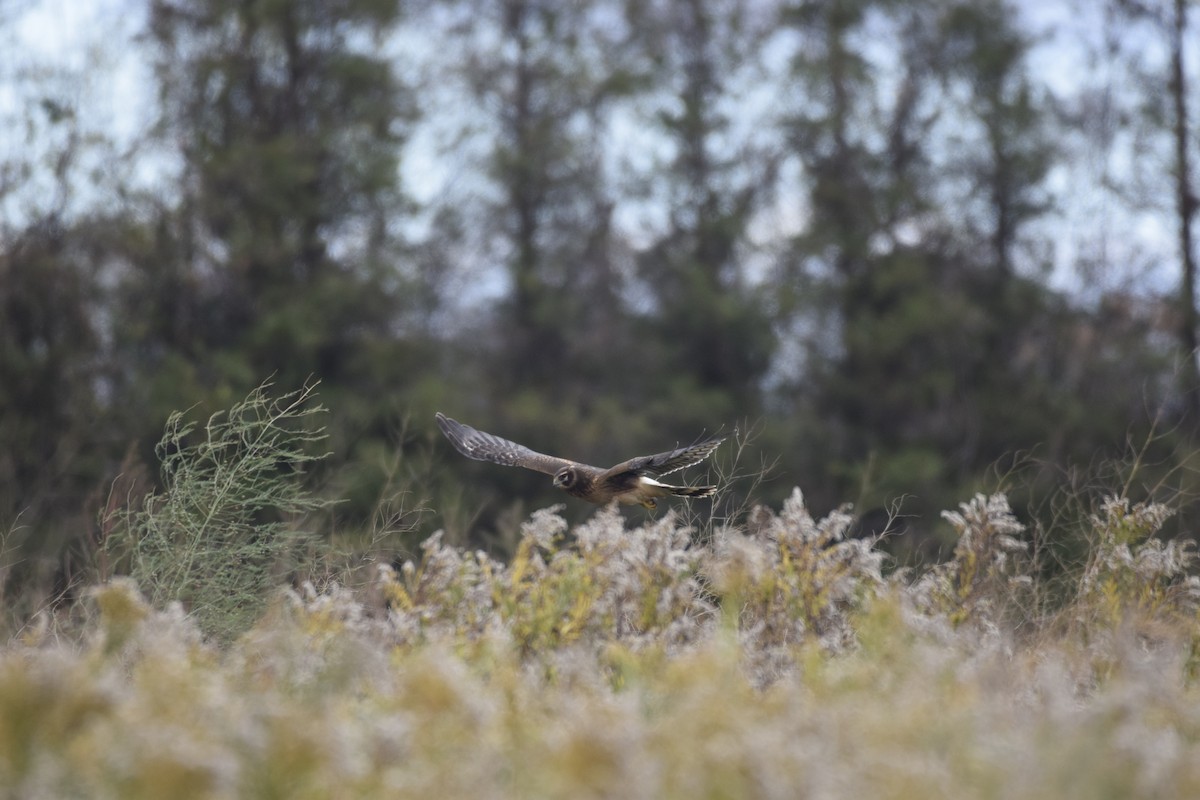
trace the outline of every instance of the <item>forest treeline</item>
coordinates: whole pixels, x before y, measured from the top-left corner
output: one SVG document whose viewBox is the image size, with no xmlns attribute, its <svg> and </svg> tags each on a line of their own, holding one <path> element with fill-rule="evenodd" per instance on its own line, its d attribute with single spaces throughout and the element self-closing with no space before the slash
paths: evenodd
<svg viewBox="0 0 1200 800">
<path fill-rule="evenodd" d="M 4 565 L 40 582 L 78 568 L 104 534 L 103 512 L 144 494 L 158 479 L 154 445 L 173 410 L 202 421 L 268 380 L 287 392 L 318 380 L 330 452 L 313 478 L 334 504 L 329 531 L 345 536 L 393 525 L 416 539 L 444 527 L 450 541 L 502 549 L 529 510 L 561 499 L 541 476 L 465 461 L 436 436 L 435 409 L 549 453 L 605 465 L 722 430 L 733 438 L 714 463 L 728 487 L 717 513 L 760 502 L 776 505 L 798 485 L 819 512 L 853 501 L 861 530 L 936 542 L 937 514 L 984 485 L 1038 507 L 1054 486 L 1106 468 L 1133 490 L 1188 497 L 1197 408 L 1192 108 L 1195 25 L 1183 0 L 1089 2 L 1097 28 L 1062 27 L 1095 68 L 1064 83 L 1053 60 L 1033 62 L 1035 39 L 1016 3 L 1003 0 L 699 0 L 628 3 L 611 0 L 129 0 L 146 19 L 132 46 L 149 67 L 150 124 L 130 144 L 95 128 L 79 110 L 78 87 L 49 71 L 22 70 L 14 141 L 0 172 L 0 529 L 8 532 Z M 1082 238 L 1062 221 L 1088 203 L 1156 221 L 1161 251 L 1145 253 L 1096 218 Z M 1083 172 L 1093 177 L 1083 198 L 1071 184 Z"/>
</svg>

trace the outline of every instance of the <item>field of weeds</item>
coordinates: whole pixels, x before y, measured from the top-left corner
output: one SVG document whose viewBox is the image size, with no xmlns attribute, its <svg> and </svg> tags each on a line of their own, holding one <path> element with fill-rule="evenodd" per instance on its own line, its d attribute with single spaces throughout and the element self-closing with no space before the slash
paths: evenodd
<svg viewBox="0 0 1200 800">
<path fill-rule="evenodd" d="M 797 490 L 781 509 L 754 509 L 738 526 L 695 531 L 673 515 L 634 529 L 611 507 L 572 529 L 554 508 L 536 512 L 524 525 L 516 553 L 506 563 L 429 538 L 418 558 L 278 588 L 263 565 L 280 562 L 290 531 L 251 523 L 248 513 L 304 503 L 271 483 L 282 453 L 300 455 L 305 437 L 279 425 L 297 406 L 257 398 L 259 412 L 208 425 L 198 444 L 169 448 L 164 492 L 111 524 L 112 556 L 127 577 L 99 578 L 67 612 L 46 610 L 18 625 L 0 653 L 0 795 L 16 798 L 507 798 L 1200 797 L 1200 692 L 1197 688 L 1200 589 L 1190 546 L 1158 537 L 1170 510 L 1113 496 L 1097 500 L 1085 525 L 1087 553 L 1052 570 L 1037 553 L 1038 538 L 1013 514 L 1004 495 L 978 495 L 944 517 L 959 535 L 951 560 L 926 570 L 888 572 L 875 543 L 846 537 L 853 519 L 843 510 L 815 520 Z M 232 431 L 245 448 L 219 446 Z"/>
<path fill-rule="evenodd" d="M 881 555 L 865 542 L 843 538 L 849 518 L 839 513 L 815 522 L 797 492 L 778 514 L 760 510 L 751 529 L 722 531 L 702 545 L 672 518 L 629 531 L 611 509 L 571 532 L 552 509 L 537 513 L 526 523 L 518 554 L 507 564 L 428 540 L 421 558 L 394 570 L 380 564 L 370 582 L 351 589 L 333 584 L 280 593 L 251 628 L 223 648 L 208 642 L 178 604 L 152 609 L 131 580 L 115 580 L 91 590 L 84 636 L 72 639 L 34 622 L 0 656 L 0 785 L 9 797 L 681 797 L 1180 797 L 1200 795 L 1200 693 L 1194 685 L 1197 581 L 1187 575 L 1190 551 L 1151 537 L 1166 512 L 1111 499 L 1094 520 L 1096 545 L 1069 603 L 1023 630 L 1010 621 L 1036 607 L 1039 580 L 1026 572 L 1021 528 L 1002 496 L 977 497 L 948 516 L 961 535 L 953 561 L 922 575 L 881 576 Z"/>
</svg>

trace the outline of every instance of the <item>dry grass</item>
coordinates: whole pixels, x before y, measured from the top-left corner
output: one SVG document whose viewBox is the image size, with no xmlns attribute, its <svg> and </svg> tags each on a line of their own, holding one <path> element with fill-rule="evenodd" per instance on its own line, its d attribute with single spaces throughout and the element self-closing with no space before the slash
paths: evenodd
<svg viewBox="0 0 1200 800">
<path fill-rule="evenodd" d="M 703 546 L 672 517 L 632 531 L 609 509 L 571 532 L 552 508 L 526 522 L 516 556 L 507 564 L 430 539 L 420 558 L 395 570 L 381 566 L 371 583 L 351 590 L 335 584 L 284 591 L 251 629 L 226 647 L 213 646 L 178 605 L 152 609 L 132 582 L 118 580 L 92 590 L 84 621 L 65 632 L 44 619 L 0 652 L 0 785 L 10 797 L 570 797 L 721 798 L 744 797 L 1200 797 L 1200 693 L 1195 684 L 1198 593 L 1190 549 L 1153 538 L 1167 511 L 1114 498 L 1096 508 L 1094 550 L 1071 595 L 1054 614 L 1038 613 L 1035 635 L 1014 633 L 1038 586 L 1021 525 L 1000 496 L 976 498 L 947 516 L 961 537 L 953 560 L 921 576 L 881 575 L 881 556 L 868 543 L 843 539 L 850 518 L 841 511 L 814 521 L 797 492 L 778 513 L 757 509 L 740 529 L 717 529 Z"/>
</svg>

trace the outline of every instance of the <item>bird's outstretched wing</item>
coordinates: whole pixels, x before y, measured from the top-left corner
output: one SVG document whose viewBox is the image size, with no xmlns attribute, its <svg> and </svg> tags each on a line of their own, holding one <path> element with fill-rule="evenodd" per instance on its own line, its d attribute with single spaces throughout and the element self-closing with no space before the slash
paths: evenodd
<svg viewBox="0 0 1200 800">
<path fill-rule="evenodd" d="M 609 477 L 627 472 L 659 476 L 666 475 L 698 463 L 710 456 L 727 437 L 715 437 L 683 448 L 648 456 L 637 457 L 614 466 L 607 470 L 602 477 Z"/>
<path fill-rule="evenodd" d="M 546 455 L 506 439 L 480 431 L 437 412 L 436 421 L 442 432 L 458 451 L 469 458 L 509 466 L 521 467 L 551 475 L 555 474 L 564 467 L 576 465 L 576 462 Z"/>
</svg>

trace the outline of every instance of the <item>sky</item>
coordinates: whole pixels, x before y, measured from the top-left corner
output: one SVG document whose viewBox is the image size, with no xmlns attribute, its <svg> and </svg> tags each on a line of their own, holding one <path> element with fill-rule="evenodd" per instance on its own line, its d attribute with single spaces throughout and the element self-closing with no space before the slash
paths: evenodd
<svg viewBox="0 0 1200 800">
<path fill-rule="evenodd" d="M 0 234 L 5 228 L 19 227 L 24 219 L 48 208 L 91 202 L 86 188 L 76 197 L 60 201 L 46 177 L 45 158 L 65 134 L 62 126 L 55 126 L 35 87 L 54 86 L 55 96 L 79 116 L 81 135 L 99 134 L 115 140 L 118 152 L 131 145 L 147 126 L 152 88 L 149 71 L 133 42 L 144 21 L 137 11 L 142 4 L 125 0 L 0 0 L 0 132 L 0 163 L 34 162 L 44 167 L 23 179 L 19 192 L 8 191 L 15 179 L 11 174 L 0 178 Z M 81 188 L 97 182 L 89 178 L 118 168 L 115 158 L 97 158 L 72 165 Z M 145 181 L 154 180 L 150 172 L 134 166 L 128 169 L 145 172 Z M 31 115 L 26 112 L 31 105 L 42 108 L 42 113 Z"/>
<path fill-rule="evenodd" d="M 61 70 L 79 83 L 81 105 L 119 136 L 131 136 L 142 123 L 137 110 L 147 105 L 150 75 L 133 42 L 144 24 L 144 4 L 127 0 L 0 0 L 0 40 L 11 45 L 0 51 L 0 75 L 5 83 L 17 79 L 30 65 Z M 14 87 L 6 85 L 4 111 L 10 111 Z"/>
</svg>

